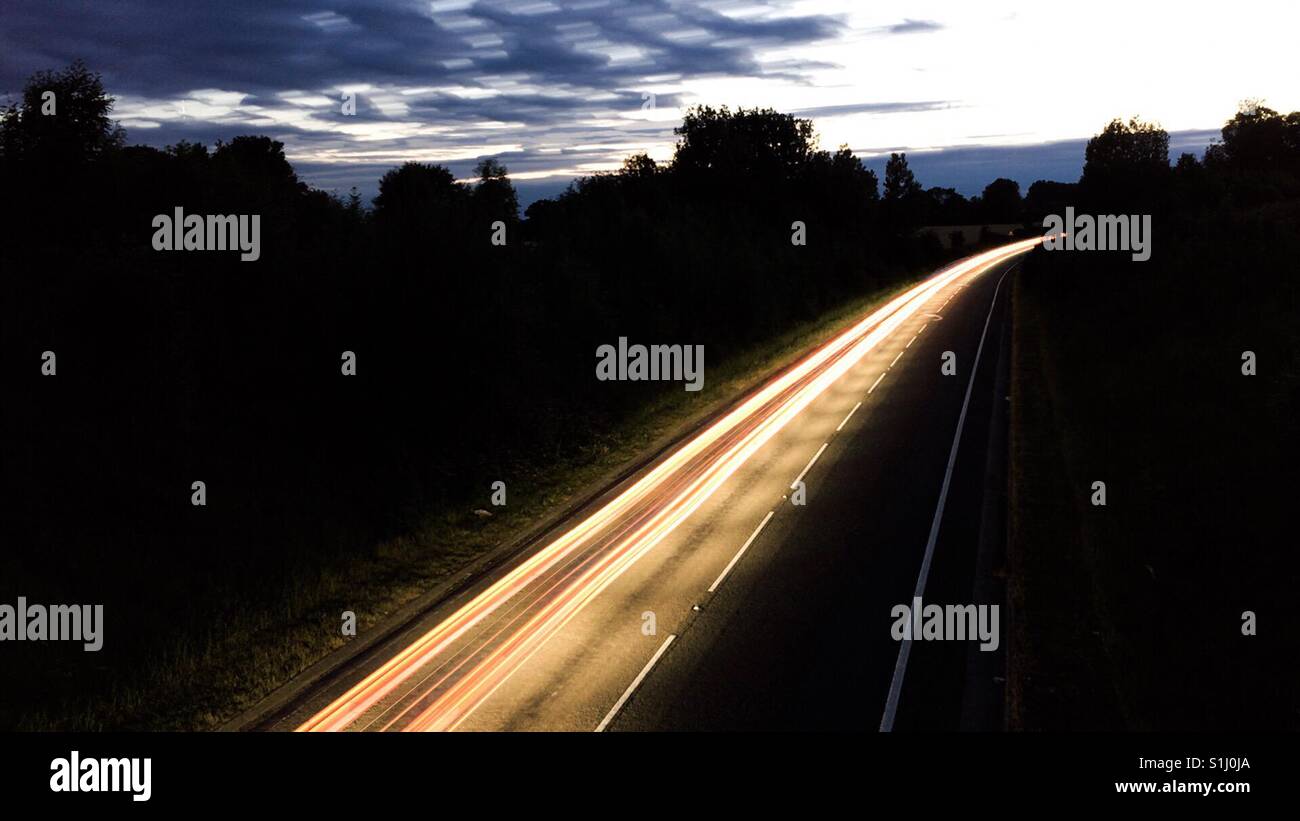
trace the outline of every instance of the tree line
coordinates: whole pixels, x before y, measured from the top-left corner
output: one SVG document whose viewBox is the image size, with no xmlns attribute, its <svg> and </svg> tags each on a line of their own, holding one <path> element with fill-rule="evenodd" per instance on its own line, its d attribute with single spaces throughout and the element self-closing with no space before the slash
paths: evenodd
<svg viewBox="0 0 1300 821">
<path fill-rule="evenodd" d="M 977 221 L 1002 198 L 998 220 L 1018 215 L 1019 193 L 1001 179 L 973 203 L 948 190 L 922 190 L 900 154 L 890 159 L 882 197 L 876 175 L 847 149 L 820 150 L 810 121 L 769 110 L 693 109 L 683 120 L 671 163 L 632 155 L 618 171 L 578 179 L 562 195 L 533 203 L 522 217 L 507 170 L 494 158 L 482 161 L 469 185 L 438 164 L 407 163 L 384 174 L 372 207 L 312 188 L 299 179 L 278 140 L 241 135 L 209 146 L 184 141 L 162 148 L 128 144 L 97 75 L 79 63 L 63 71 L 36 74 L 0 120 L 0 163 L 6 183 L 5 366 L 18 384 L 26 465 L 63 475 L 47 443 L 65 442 L 72 465 L 111 472 L 115 511 L 166 498 L 173 476 L 206 471 L 258 492 L 247 507 L 313 508 L 324 494 L 337 498 L 329 507 L 400 529 L 403 510 L 471 499 L 486 476 L 499 476 L 511 460 L 573 446 L 642 404 L 653 387 L 602 385 L 591 377 L 593 350 L 616 337 L 706 345 L 714 363 L 837 304 L 943 260 L 935 239 L 912 234 L 927 221 Z M 258 264 L 241 268 L 223 254 L 158 254 L 149 247 L 151 218 L 177 207 L 194 214 L 260 214 L 264 250 Z M 33 358 L 48 348 L 60 357 L 59 387 L 27 378 Z M 97 468 L 80 464 L 86 436 L 115 451 Z M 339 354 L 348 349 L 358 357 L 356 382 L 337 380 Z M 40 507 L 44 482 L 18 482 Z M 794 222 L 806 225 L 806 245 L 791 243 Z M 41 113 L 46 92 L 54 92 L 55 114 Z M 65 405 L 50 400 L 62 389 L 79 400 Z M 494 225 L 503 226 L 504 245 L 492 243 Z M 359 487 L 356 475 L 384 475 Z"/>
</svg>

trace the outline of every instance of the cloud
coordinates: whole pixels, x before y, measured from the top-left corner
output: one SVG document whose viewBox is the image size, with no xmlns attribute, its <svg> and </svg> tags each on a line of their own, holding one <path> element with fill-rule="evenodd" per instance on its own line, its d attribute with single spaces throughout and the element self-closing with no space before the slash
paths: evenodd
<svg viewBox="0 0 1300 821">
<path fill-rule="evenodd" d="M 528 75 L 541 84 L 607 87 L 639 80 L 648 74 L 760 74 L 765 70 L 753 52 L 762 45 L 802 45 L 837 36 L 844 23 L 827 15 L 780 16 L 757 14 L 733 17 L 706 8 L 683 6 L 663 0 L 616 0 L 568 5 L 497 0 L 469 4 L 404 0 L 337 0 L 328 12 L 305 0 L 226 0 L 218 5 L 131 0 L 95 4 L 76 0 L 8 0 L 0 42 L 6 55 L 0 62 L 0 87 L 13 92 L 33 70 L 63 66 L 78 56 L 103 74 L 111 87 L 124 93 L 164 96 L 215 85 L 256 93 L 292 88 L 331 89 L 343 84 L 403 85 L 454 82 L 482 83 L 492 75 Z"/>
<path fill-rule="evenodd" d="M 0 34 L 0 91 L 16 92 L 32 72 L 84 58 L 119 99 L 116 111 L 133 141 L 160 146 L 186 140 L 208 144 L 243 133 L 261 133 L 282 141 L 303 178 L 325 189 L 345 192 L 354 185 L 371 197 L 382 173 L 406 160 L 440 163 L 466 178 L 479 158 L 494 155 L 508 166 L 528 195 L 556 194 L 574 176 L 617 166 L 625 156 L 645 150 L 666 159 L 682 109 L 694 102 L 723 102 L 695 97 L 685 90 L 704 80 L 814 84 L 816 74 L 837 69 L 816 47 L 852 34 L 840 15 L 800 14 L 779 2 L 714 0 L 693 4 L 656 0 L 479 0 L 337 0 L 325 8 L 308 0 L 226 0 L 221 4 L 179 4 L 166 0 L 123 0 L 110 4 L 63 0 L 9 0 Z M 791 109 L 797 117 L 830 118 L 859 114 L 892 115 L 960 108 L 959 100 L 839 102 Z M 906 18 L 871 32 L 892 35 L 934 32 L 944 27 L 934 21 Z M 934 168 L 974 169 L 984 157 L 948 153 Z M 343 113 L 343 93 L 355 93 L 355 115 Z"/>
<path fill-rule="evenodd" d="M 803 117 L 827 117 L 866 113 L 882 114 L 944 110 L 960 105 L 953 101 L 919 101 L 917 102 L 882 102 L 839 104 L 796 109 L 788 113 Z"/>
<path fill-rule="evenodd" d="M 941 30 L 945 27 L 937 22 L 922 20 L 905 19 L 902 23 L 895 24 L 884 28 L 890 34 L 928 33 Z"/>
<path fill-rule="evenodd" d="M 496 154 L 526 146 L 513 161 L 536 174 L 549 165 L 558 172 L 615 165 L 633 151 L 669 146 L 685 98 L 682 83 L 703 78 L 759 78 L 797 83 L 833 64 L 784 55 L 768 60 L 764 52 L 833 39 L 845 30 L 838 16 L 792 13 L 780 4 L 767 2 L 688 4 L 658 0 L 590 0 L 566 4 L 547 0 L 336 0 L 327 9 L 306 0 L 225 0 L 218 5 L 149 0 L 86 3 L 82 0 L 8 0 L 0 40 L 0 92 L 16 93 L 33 71 L 64 66 L 79 57 L 102 75 L 130 140 L 160 146 L 184 139 L 208 144 L 243 133 L 261 133 L 283 141 L 294 160 L 323 168 L 351 162 L 361 168 L 408 159 L 440 158 L 453 165 L 476 152 Z M 355 113 L 343 112 L 343 94 L 355 94 Z M 571 146 L 587 147 L 578 158 Z"/>
</svg>

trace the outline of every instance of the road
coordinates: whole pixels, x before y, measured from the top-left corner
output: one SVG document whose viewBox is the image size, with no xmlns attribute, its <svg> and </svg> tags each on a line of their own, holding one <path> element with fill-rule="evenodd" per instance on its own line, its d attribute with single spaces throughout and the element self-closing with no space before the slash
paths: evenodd
<svg viewBox="0 0 1300 821">
<path fill-rule="evenodd" d="M 997 359 L 1006 293 L 999 278 L 1035 240 L 973 256 L 927 279 L 774 378 L 718 419 L 556 529 L 557 534 L 345 666 L 273 722 L 269 728 L 323 731 L 734 729 L 878 729 L 892 682 L 902 681 L 894 729 L 957 726 L 963 713 L 964 646 L 917 643 L 901 666 L 900 645 L 889 637 L 891 606 L 910 602 L 925 555 L 931 553 L 926 601 L 969 603 L 978 549 L 994 367 L 985 362 L 975 383 L 970 378 L 977 356 Z M 929 538 L 944 487 L 947 505 L 937 540 Z M 958 421 L 973 440 L 952 459 Z M 956 375 L 940 373 L 944 351 L 956 353 Z"/>
</svg>

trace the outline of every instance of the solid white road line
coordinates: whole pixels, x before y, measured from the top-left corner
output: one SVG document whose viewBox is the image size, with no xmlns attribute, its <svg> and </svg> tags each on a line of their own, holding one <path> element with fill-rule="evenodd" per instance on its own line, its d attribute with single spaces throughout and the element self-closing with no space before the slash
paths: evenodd
<svg viewBox="0 0 1300 821">
<path fill-rule="evenodd" d="M 840 432 L 848 421 L 861 406 L 861 402 L 858 402 L 849 412 L 836 429 L 836 432 Z"/>
<path fill-rule="evenodd" d="M 773 516 L 775 511 L 771 510 L 765 517 L 756 528 L 723 570 L 710 586 L 707 592 L 711 593 L 715 592 L 718 587 L 744 554 Z"/>
<path fill-rule="evenodd" d="M 795 489 L 798 484 L 812 467 L 822 454 L 828 445 L 828 443 L 824 443 L 818 450 L 796 478 L 790 485 L 791 490 Z"/>
<path fill-rule="evenodd" d="M 954 468 L 966 416 L 986 337 L 1001 285 L 1008 273 L 1017 266 L 1013 265 L 1005 271 L 997 283 L 979 342 L 948 460 L 945 474 L 931 526 L 913 598 L 922 598 L 926 584 Z M 890 732 L 893 728 L 909 657 L 912 640 L 906 637 L 901 643 L 880 727 L 880 732 Z"/>
<path fill-rule="evenodd" d="M 674 634 L 670 634 L 602 720 L 594 732 L 603 732 L 609 724 L 615 717 L 676 637 Z"/>
</svg>

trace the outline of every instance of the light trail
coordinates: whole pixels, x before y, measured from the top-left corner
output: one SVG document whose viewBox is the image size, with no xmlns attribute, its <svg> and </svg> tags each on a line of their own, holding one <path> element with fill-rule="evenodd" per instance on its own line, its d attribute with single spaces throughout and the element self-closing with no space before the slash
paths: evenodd
<svg viewBox="0 0 1300 821">
<path fill-rule="evenodd" d="M 948 266 L 886 304 L 773 379 L 661 461 L 622 493 L 510 570 L 420 638 L 380 666 L 299 727 L 298 732 L 365 729 L 382 720 L 384 730 L 452 730 L 593 599 L 700 507 L 748 458 L 939 291 L 955 281 L 980 274 L 992 266 L 1034 247 L 1042 238 L 1034 238 L 988 251 Z M 376 715 L 369 715 L 387 700 L 391 702 Z"/>
</svg>

